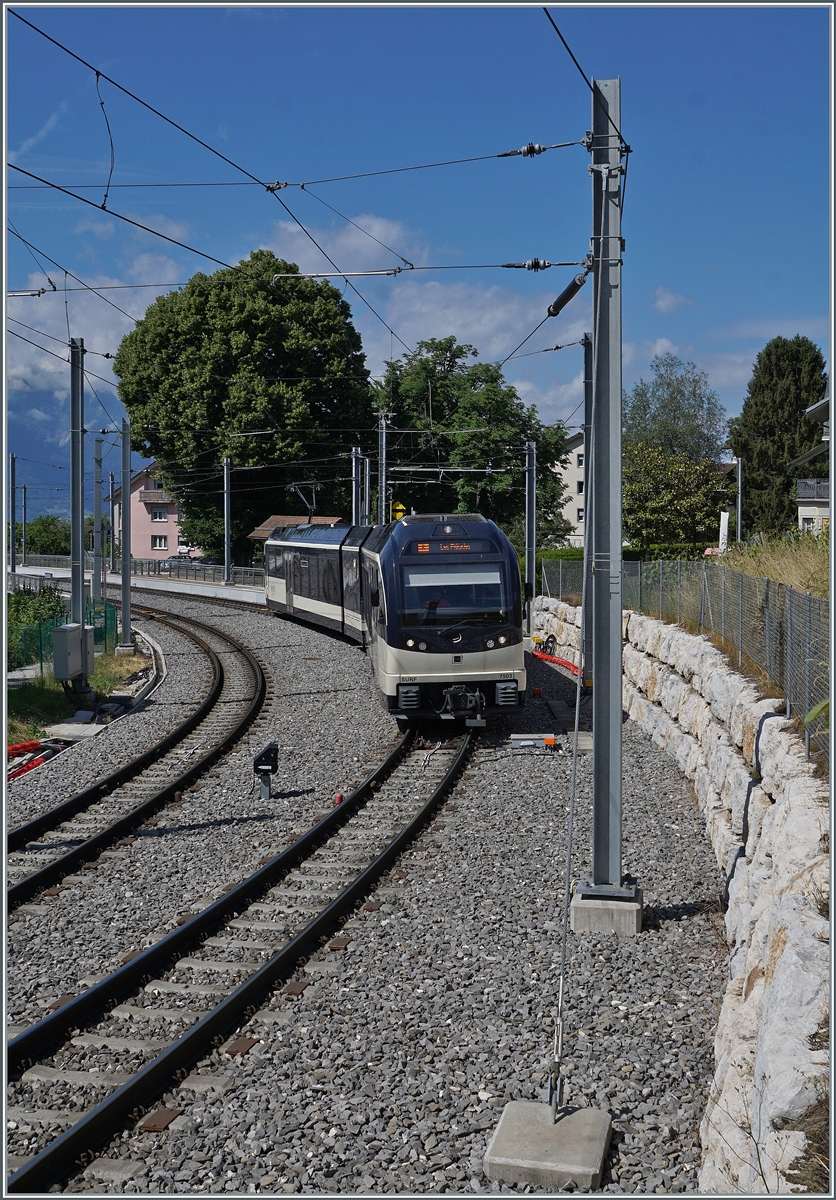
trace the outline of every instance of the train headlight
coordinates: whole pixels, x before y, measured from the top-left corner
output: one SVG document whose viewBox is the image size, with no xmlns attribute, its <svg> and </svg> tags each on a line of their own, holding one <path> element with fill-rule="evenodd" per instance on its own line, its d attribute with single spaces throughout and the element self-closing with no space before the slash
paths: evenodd
<svg viewBox="0 0 836 1200">
<path fill-rule="evenodd" d="M 504 645 L 506 643 L 507 639 L 505 635 L 501 635 L 498 637 L 498 641 L 500 645 Z"/>
<path fill-rule="evenodd" d="M 409 648 L 413 648 L 415 644 L 415 643 L 414 639 L 410 638 L 409 637 L 406 641 L 406 646 Z"/>
<path fill-rule="evenodd" d="M 419 650 L 424 651 L 428 648 L 426 642 L 420 642 L 419 645 Z"/>
<path fill-rule="evenodd" d="M 486 645 L 489 650 L 490 649 L 494 648 L 495 644 L 494 640 L 489 638 L 486 642 Z"/>
</svg>

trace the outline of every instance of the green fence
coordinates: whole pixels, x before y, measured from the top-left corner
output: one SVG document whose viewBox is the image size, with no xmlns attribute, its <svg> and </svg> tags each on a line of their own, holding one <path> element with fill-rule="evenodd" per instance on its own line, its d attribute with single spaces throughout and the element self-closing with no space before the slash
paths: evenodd
<svg viewBox="0 0 836 1200">
<path fill-rule="evenodd" d="M 70 622 L 69 613 L 64 616 L 23 626 L 10 626 L 8 630 L 7 647 L 7 670 L 12 670 L 25 666 L 39 666 L 41 676 L 51 671 L 54 657 L 53 630 Z M 113 653 L 118 638 L 116 606 L 108 602 L 94 603 L 88 596 L 85 600 L 84 623 L 94 627 L 94 645 L 97 653 Z"/>
</svg>

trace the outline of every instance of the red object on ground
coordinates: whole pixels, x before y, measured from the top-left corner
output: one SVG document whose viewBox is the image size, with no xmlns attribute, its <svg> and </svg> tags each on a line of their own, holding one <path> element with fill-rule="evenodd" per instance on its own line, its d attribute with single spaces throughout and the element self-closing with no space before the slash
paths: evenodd
<svg viewBox="0 0 836 1200">
<path fill-rule="evenodd" d="M 17 757 L 27 753 L 35 752 L 41 748 L 41 741 L 35 740 L 8 746 L 7 753 L 7 757 Z"/>
<path fill-rule="evenodd" d="M 15 769 L 8 774 L 8 780 L 14 779 L 24 774 L 47 761 L 46 757 L 40 756 L 31 760 L 27 763 Z"/>
<path fill-rule="evenodd" d="M 534 656 L 540 659 L 560 665 L 568 669 L 574 675 L 578 675 L 578 667 L 569 661 L 559 657 L 536 650 L 531 651 Z"/>
<path fill-rule="evenodd" d="M 334 801 L 333 802 L 335 806 L 336 806 L 342 803 L 344 799 L 344 796 L 342 792 L 337 792 L 334 797 Z"/>
</svg>

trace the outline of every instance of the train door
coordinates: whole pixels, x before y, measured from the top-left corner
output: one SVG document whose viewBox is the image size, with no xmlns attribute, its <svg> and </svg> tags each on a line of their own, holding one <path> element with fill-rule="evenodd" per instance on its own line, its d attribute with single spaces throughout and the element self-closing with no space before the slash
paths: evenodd
<svg viewBox="0 0 836 1200">
<path fill-rule="evenodd" d="M 294 598 L 298 593 L 298 553 L 291 549 L 285 549 L 283 552 L 286 587 L 286 602 L 288 611 L 292 613 L 294 606 Z"/>
</svg>

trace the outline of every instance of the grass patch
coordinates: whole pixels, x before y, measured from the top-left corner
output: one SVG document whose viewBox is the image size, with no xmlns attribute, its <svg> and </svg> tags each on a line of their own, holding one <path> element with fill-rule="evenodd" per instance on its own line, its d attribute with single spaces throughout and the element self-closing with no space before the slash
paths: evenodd
<svg viewBox="0 0 836 1200">
<path fill-rule="evenodd" d="M 825 598 L 829 597 L 829 529 L 819 534 L 803 534 L 791 537 L 774 537 L 765 539 L 764 545 L 732 546 L 722 560 L 724 564 L 745 574 L 789 585 L 802 592 L 809 591 L 815 596 Z"/>
<path fill-rule="evenodd" d="M 45 674 L 43 680 L 37 678 L 7 690 L 8 708 L 7 744 L 39 739 L 45 737 L 45 726 L 60 723 L 73 716 L 78 709 L 77 703 L 67 697 L 60 683 L 55 681 L 51 674 Z M 104 698 L 119 684 L 138 671 L 148 666 L 151 659 L 141 655 L 118 657 L 114 655 L 100 655 L 95 659 L 95 673 L 88 679 L 98 699 Z"/>
<path fill-rule="evenodd" d="M 796 1121 L 785 1127 L 803 1132 L 807 1140 L 804 1150 L 785 1173 L 787 1179 L 808 1193 L 825 1196 L 830 1194 L 829 1143 L 829 1094 L 824 1094 Z"/>
</svg>

